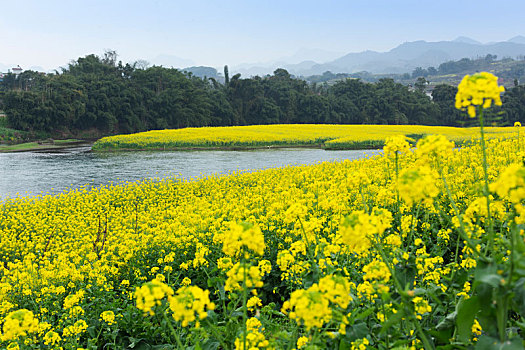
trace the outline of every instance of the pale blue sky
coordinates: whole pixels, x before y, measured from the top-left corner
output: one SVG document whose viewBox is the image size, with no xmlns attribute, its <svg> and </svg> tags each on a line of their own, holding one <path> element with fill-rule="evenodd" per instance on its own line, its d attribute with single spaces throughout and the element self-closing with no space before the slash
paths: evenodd
<svg viewBox="0 0 525 350">
<path fill-rule="evenodd" d="M 124 1 L 104 0 L 61 1 L 57 0 L 0 0 L 0 64 L 19 64 L 24 68 L 39 66 L 49 69 L 65 66 L 70 60 L 92 53 L 101 54 L 107 49 L 115 49 L 123 61 L 130 62 L 140 59 L 152 60 L 160 54 L 171 55 L 192 60 L 195 64 L 220 67 L 225 64 L 234 65 L 246 62 L 264 62 L 290 56 L 302 48 L 317 49 L 345 53 L 367 50 L 387 51 L 406 41 L 423 40 L 430 41 L 451 40 L 459 36 L 467 36 L 482 42 L 506 40 L 517 35 L 525 35 L 525 0 L 435 0 L 431 1 L 413 0 L 323 0 L 264 0 L 250 1 L 232 0 L 208 1 L 128 0 Z"/>
</svg>

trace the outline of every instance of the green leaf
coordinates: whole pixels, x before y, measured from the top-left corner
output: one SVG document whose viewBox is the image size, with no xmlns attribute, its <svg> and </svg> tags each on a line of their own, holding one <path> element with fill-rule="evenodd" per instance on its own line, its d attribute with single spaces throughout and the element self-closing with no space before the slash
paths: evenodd
<svg viewBox="0 0 525 350">
<path fill-rule="evenodd" d="M 456 324 L 457 330 L 457 338 L 460 342 L 468 343 L 472 333 L 472 326 L 476 315 L 479 309 L 480 305 L 478 297 L 475 296 L 468 299 L 463 299 L 458 303 L 457 308 Z"/>
<path fill-rule="evenodd" d="M 374 309 L 373 308 L 369 308 L 362 312 L 351 316 L 351 322 L 352 322 L 363 319 L 374 313 Z"/>
<path fill-rule="evenodd" d="M 524 348 L 522 339 L 517 338 L 513 338 L 512 340 L 506 341 L 502 343 L 497 339 L 492 337 L 486 336 L 481 336 L 478 341 L 475 348 L 477 350 L 523 350 Z"/>
<path fill-rule="evenodd" d="M 203 343 L 201 349 L 204 350 L 215 350 L 219 348 L 220 344 L 218 341 L 213 341 L 215 340 L 208 339 L 207 341 Z"/>
<path fill-rule="evenodd" d="M 140 342 L 144 340 L 144 339 L 135 338 L 131 337 L 129 337 L 128 340 L 131 343 L 128 346 L 129 348 L 134 349 Z"/>
<path fill-rule="evenodd" d="M 483 283 L 487 284 L 495 288 L 496 288 L 500 285 L 502 277 L 501 275 L 493 273 L 486 273 L 476 277 L 476 282 Z"/>
<path fill-rule="evenodd" d="M 440 331 L 443 330 L 454 328 L 457 315 L 457 310 L 455 310 L 455 311 L 446 316 L 445 318 L 440 321 L 436 327 L 436 330 Z"/>
<path fill-rule="evenodd" d="M 347 327 L 347 332 L 345 336 L 347 340 L 352 341 L 366 337 L 370 332 L 365 322 L 361 322 Z"/>
<path fill-rule="evenodd" d="M 349 350 L 350 348 L 350 344 L 342 338 L 339 343 L 339 345 L 338 349 L 341 350 Z"/>
<path fill-rule="evenodd" d="M 515 311 L 518 311 L 522 317 L 523 319 L 525 316 L 525 278 L 520 278 L 516 283 L 516 284 L 513 291 L 514 293 L 514 298 L 512 298 L 512 303 L 513 301 Z"/>
<path fill-rule="evenodd" d="M 146 342 L 141 340 L 141 341 L 136 344 L 134 348 L 134 349 L 139 350 L 148 350 L 152 349 L 151 345 L 147 343 Z"/>
<path fill-rule="evenodd" d="M 429 330 L 429 334 L 430 334 L 437 340 L 441 343 L 444 344 L 448 344 L 453 335 L 453 328 L 451 327 L 452 328 L 448 328 L 440 330 Z"/>
<path fill-rule="evenodd" d="M 394 325 L 399 323 L 404 316 L 405 318 L 405 313 L 403 309 L 399 309 L 397 313 L 394 314 L 389 316 L 386 322 L 385 321 L 382 325 L 381 332 L 380 330 L 379 334 L 383 334 L 388 331 L 388 329 Z"/>
</svg>

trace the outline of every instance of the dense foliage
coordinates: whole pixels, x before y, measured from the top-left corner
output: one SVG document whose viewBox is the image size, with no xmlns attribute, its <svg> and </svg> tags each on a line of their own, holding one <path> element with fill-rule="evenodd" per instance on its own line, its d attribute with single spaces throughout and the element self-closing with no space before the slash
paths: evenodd
<svg viewBox="0 0 525 350">
<path fill-rule="evenodd" d="M 421 91 L 410 91 L 409 88 L 390 79 L 382 79 L 372 85 L 357 79 L 342 80 L 332 85 L 316 85 L 291 77 L 285 69 L 277 69 L 273 75 L 243 79 L 238 74 L 227 78 L 224 85 L 211 78 L 207 79 L 199 78 L 190 73 L 156 66 L 147 68 L 142 64 L 133 65 L 117 62 L 115 52 L 110 52 L 101 57 L 90 55 L 71 62 L 61 73 L 49 74 L 26 71 L 18 76 L 9 73 L 0 85 L 2 108 L 6 112 L 10 128 L 22 130 L 35 130 L 77 134 L 81 131 L 95 130 L 100 134 L 126 133 L 146 130 L 185 127 L 293 123 L 458 125 L 462 117 L 450 111 L 453 100 L 453 90 L 442 90 L 435 103 Z M 509 101 L 501 111 L 498 122 L 502 125 L 512 124 L 523 105 L 525 91 L 521 86 L 507 93 Z"/>
<path fill-rule="evenodd" d="M 439 65 L 437 69 L 433 67 L 424 68 L 418 67 L 412 71 L 412 78 L 452 74 L 459 73 L 498 69 L 498 77 L 506 79 L 515 79 L 522 80 L 525 76 L 525 61 L 522 55 L 518 61 L 511 58 L 504 58 L 497 61 L 497 56 L 495 55 L 487 54 L 485 57 L 473 59 L 465 58 L 455 61 L 448 61 Z"/>
</svg>

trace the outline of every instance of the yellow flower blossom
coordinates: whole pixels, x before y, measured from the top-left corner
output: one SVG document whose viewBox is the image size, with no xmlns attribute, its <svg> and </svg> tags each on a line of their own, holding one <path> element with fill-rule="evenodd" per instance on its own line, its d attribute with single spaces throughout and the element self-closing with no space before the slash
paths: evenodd
<svg viewBox="0 0 525 350">
<path fill-rule="evenodd" d="M 112 325 L 116 323 L 115 319 L 115 315 L 113 311 L 109 310 L 101 313 L 100 318 L 109 325 Z"/>
<path fill-rule="evenodd" d="M 262 306 L 262 302 L 260 298 L 256 296 L 253 296 L 249 299 L 248 300 L 246 305 L 249 311 L 254 311 L 258 308 Z"/>
<path fill-rule="evenodd" d="M 165 297 L 169 298 L 174 295 L 173 289 L 164 283 L 155 279 L 151 281 L 136 289 L 135 294 L 137 308 L 143 311 L 145 314 L 154 315 L 154 311 L 153 308 L 158 305 L 161 305 L 162 301 Z"/>
<path fill-rule="evenodd" d="M 86 331 L 88 327 L 86 322 L 83 320 L 77 320 L 73 325 L 65 327 L 63 331 L 63 336 L 66 337 L 76 337 Z"/>
<path fill-rule="evenodd" d="M 429 302 L 420 297 L 415 297 L 411 300 L 414 304 L 415 308 L 416 316 L 418 319 L 422 319 L 422 315 L 426 313 L 428 313 L 432 311 L 432 307 L 427 303 Z"/>
<path fill-rule="evenodd" d="M 407 141 L 407 138 L 403 135 L 398 135 L 387 138 L 383 149 L 385 156 L 392 156 L 409 153 L 410 149 L 410 145 Z"/>
<path fill-rule="evenodd" d="M 244 342 L 244 336 L 242 335 L 236 338 L 234 344 L 236 350 L 253 349 L 263 349 L 269 347 L 269 341 L 267 340 L 262 332 L 264 329 L 262 325 L 258 319 L 252 317 L 246 321 L 247 334 L 246 335 L 246 345 Z"/>
<path fill-rule="evenodd" d="M 423 201 L 429 203 L 439 194 L 439 190 L 436 184 L 438 178 L 434 171 L 433 172 L 429 166 L 421 166 L 416 168 L 411 168 L 401 171 L 399 178 L 398 188 L 400 197 L 409 205 Z"/>
<path fill-rule="evenodd" d="M 368 214 L 362 211 L 355 211 L 342 219 L 339 229 L 339 233 L 343 243 L 347 244 L 352 251 L 358 254 L 369 250 L 371 244 L 370 240 L 374 234 L 381 234 L 389 227 L 392 220 L 391 213 L 386 210 L 376 210 L 373 214 Z"/>
<path fill-rule="evenodd" d="M 44 336 L 43 340 L 45 345 L 55 345 L 59 343 L 61 339 L 60 335 L 57 333 L 53 331 L 48 331 Z"/>
<path fill-rule="evenodd" d="M 297 348 L 299 349 L 303 347 L 307 344 L 308 344 L 309 340 L 306 336 L 302 336 L 298 338 L 297 343 Z"/>
<path fill-rule="evenodd" d="M 242 290 L 244 284 L 248 289 L 253 290 L 256 288 L 260 288 L 264 285 L 261 279 L 261 273 L 259 267 L 252 266 L 242 263 L 236 263 L 227 273 L 227 279 L 225 285 L 225 291 L 233 291 Z"/>
<path fill-rule="evenodd" d="M 27 335 L 38 331 L 38 327 L 39 321 L 34 316 L 33 312 L 26 309 L 21 309 L 16 311 L 11 312 L 5 317 L 3 327 L 3 331 L 0 339 L 3 341 L 16 340 Z"/>
<path fill-rule="evenodd" d="M 209 290 L 203 290 L 196 286 L 185 286 L 178 289 L 174 296 L 169 299 L 169 306 L 172 312 L 172 316 L 176 321 L 180 321 L 183 327 L 187 327 L 191 323 L 206 318 L 207 314 L 206 310 L 215 310 L 215 304 L 209 301 Z"/>
<path fill-rule="evenodd" d="M 299 322 L 302 321 L 304 325 L 308 330 L 314 327 L 320 328 L 332 319 L 332 311 L 329 305 L 329 299 L 325 297 L 325 294 L 319 290 L 319 286 L 315 284 L 306 290 L 302 289 L 293 291 L 289 300 L 283 303 L 282 312 L 284 313 L 288 313 L 289 317 Z"/>
<path fill-rule="evenodd" d="M 250 250 L 258 255 L 263 255 L 265 247 L 264 237 L 258 225 L 251 224 L 251 223 L 244 222 L 240 224 L 231 223 L 229 227 L 230 230 L 225 234 L 223 245 L 223 252 L 229 256 L 238 256 L 242 251 L 244 249 Z"/>
<path fill-rule="evenodd" d="M 502 105 L 500 94 L 504 91 L 504 86 L 498 86 L 498 78 L 492 74 L 487 72 L 483 72 L 472 75 L 466 75 L 458 86 L 458 91 L 456 95 L 456 100 L 455 107 L 458 109 L 462 109 L 466 108 L 470 117 L 476 117 L 476 107 L 480 107 L 484 109 L 489 108 L 493 103 L 498 106 Z"/>
</svg>

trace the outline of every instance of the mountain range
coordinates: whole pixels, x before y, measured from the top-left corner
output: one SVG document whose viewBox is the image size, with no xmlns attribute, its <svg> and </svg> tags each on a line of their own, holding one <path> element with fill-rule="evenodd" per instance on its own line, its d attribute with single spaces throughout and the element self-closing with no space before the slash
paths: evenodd
<svg viewBox="0 0 525 350">
<path fill-rule="evenodd" d="M 367 51 L 356 53 L 349 53 L 333 60 L 319 63 L 313 60 L 305 60 L 296 64 L 281 62 L 273 62 L 266 64 L 245 64 L 229 68 L 231 73 L 240 73 L 244 76 L 271 74 L 276 68 L 284 68 L 296 76 L 308 76 L 330 71 L 334 73 L 352 73 L 364 71 L 376 74 L 405 73 L 410 73 L 417 67 L 427 68 L 432 66 L 437 68 L 441 63 L 464 58 L 475 58 L 484 57 L 489 54 L 495 55 L 499 58 L 509 57 L 514 59 L 525 57 L 525 36 L 517 36 L 502 42 L 481 43 L 473 39 L 461 36 L 451 41 L 428 42 L 423 40 L 411 42 L 406 42 L 386 52 Z"/>
<path fill-rule="evenodd" d="M 428 42 L 423 40 L 403 43 L 387 52 L 367 51 L 345 54 L 319 49 L 301 49 L 291 56 L 281 58 L 271 62 L 241 64 L 229 67 L 230 77 L 239 72 L 244 78 L 257 75 L 262 76 L 273 73 L 276 68 L 284 68 L 297 77 L 303 77 L 320 74 L 329 71 L 333 73 L 353 73 L 365 71 L 374 74 L 395 74 L 410 73 L 416 68 L 438 67 L 441 63 L 466 58 L 474 59 L 488 55 L 496 55 L 499 59 L 507 57 L 524 59 L 525 55 L 525 36 L 516 36 L 506 41 L 498 42 L 483 43 L 467 37 L 462 36 L 450 41 Z M 150 64 L 178 68 L 183 70 L 194 71 L 198 76 L 205 67 L 195 67 L 195 61 L 171 55 L 161 54 L 149 60 Z M 0 64 L 0 72 L 6 72 L 15 65 Z M 45 71 L 42 67 L 22 67 L 26 69 Z M 220 77 L 224 67 L 215 67 Z"/>
</svg>

